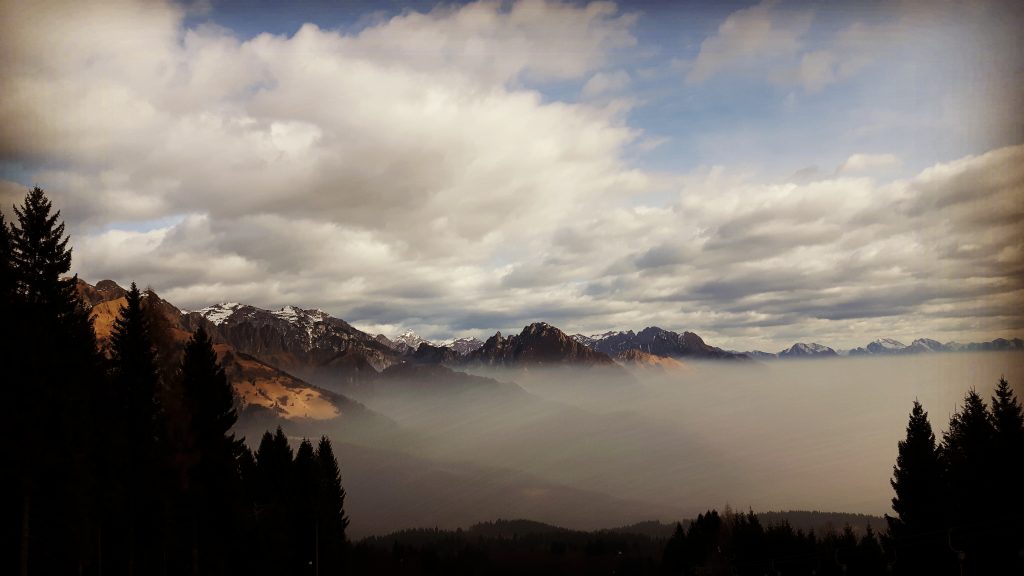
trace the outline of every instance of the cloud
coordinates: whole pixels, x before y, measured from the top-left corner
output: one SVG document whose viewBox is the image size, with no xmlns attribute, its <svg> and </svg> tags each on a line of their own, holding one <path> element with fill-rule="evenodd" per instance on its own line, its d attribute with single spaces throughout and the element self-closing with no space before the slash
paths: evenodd
<svg viewBox="0 0 1024 576">
<path fill-rule="evenodd" d="M 775 10 L 779 3 L 774 0 L 765 0 L 757 5 L 739 10 L 729 15 L 719 27 L 716 34 L 702 41 L 698 55 L 686 75 L 687 83 L 699 84 L 720 73 L 740 69 L 748 69 L 757 65 L 793 57 L 800 51 L 802 44 L 801 39 L 810 28 L 814 16 L 808 11 L 785 15 Z"/>
<path fill-rule="evenodd" d="M 835 174 L 840 175 L 862 173 L 869 173 L 881 171 L 889 171 L 901 167 L 902 163 L 898 157 L 892 154 L 867 154 L 859 153 L 849 156 L 837 169 Z"/>
<path fill-rule="evenodd" d="M 306 24 L 291 36 L 262 34 L 246 40 L 208 23 L 186 28 L 183 8 L 170 4 L 124 2 L 100 5 L 16 3 L 5 7 L 0 26 L 0 123 L 0 162 L 26 167 L 25 183 L 46 187 L 70 225 L 76 271 L 88 280 L 138 281 L 187 309 L 230 298 L 259 305 L 320 307 L 363 326 L 410 326 L 433 338 L 516 330 L 533 320 L 547 320 L 581 333 L 653 325 L 697 331 L 719 346 L 778 349 L 799 338 L 845 347 L 878 337 L 990 338 L 1022 326 L 1022 315 L 1009 304 L 1024 288 L 1024 242 L 1020 230 L 1024 148 L 1013 146 L 934 165 L 909 179 L 891 180 L 895 156 L 853 154 L 834 175 L 808 170 L 781 184 L 724 165 L 668 174 L 641 169 L 628 161 L 633 150 L 657 139 L 632 127 L 620 103 L 597 104 L 635 76 L 618 68 L 612 52 L 633 45 L 633 18 L 607 3 L 481 2 L 382 19 L 351 35 Z M 793 64 L 818 49 L 801 46 L 807 23 L 778 23 L 770 2 L 737 15 L 707 47 L 699 78 L 737 70 L 748 55 L 761 52 Z M 825 86 L 843 76 L 845 59 L 811 55 L 804 84 Z M 580 82 L 594 100 L 563 102 L 537 91 L 536 82 Z M 17 185 L 0 181 L 0 195 L 8 205 L 19 194 Z M 746 29 L 757 45 L 735 45 L 729 40 Z M 968 324 L 965 311 L 980 310 Z"/>
<path fill-rule="evenodd" d="M 627 72 L 622 70 L 611 72 L 600 72 L 590 77 L 584 85 L 581 91 L 581 96 L 586 99 L 590 99 L 621 91 L 631 82 L 631 78 Z"/>
<path fill-rule="evenodd" d="M 724 20 L 715 34 L 703 40 L 697 56 L 688 69 L 685 80 L 691 85 L 703 83 L 716 76 L 741 73 L 748 77 L 758 77 L 779 85 L 801 87 L 804 93 L 813 94 L 832 84 L 851 78 L 887 51 L 901 49 L 904 19 L 909 17 L 897 7 L 881 7 L 877 10 L 886 14 L 886 21 L 882 23 L 853 22 L 838 30 L 831 30 L 827 16 L 817 23 L 815 10 L 788 7 L 775 0 L 765 0 L 757 5 L 735 11 Z M 845 9 L 841 7 L 821 7 L 825 12 Z M 920 10 L 912 5 L 904 9 L 910 14 Z"/>
</svg>

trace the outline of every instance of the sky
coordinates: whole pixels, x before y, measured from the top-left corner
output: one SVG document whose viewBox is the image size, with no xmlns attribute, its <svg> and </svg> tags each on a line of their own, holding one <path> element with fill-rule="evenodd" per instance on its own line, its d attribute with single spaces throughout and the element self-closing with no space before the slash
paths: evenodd
<svg viewBox="0 0 1024 576">
<path fill-rule="evenodd" d="M 882 337 L 972 341 L 1024 335 L 1024 42 L 1024 9 L 1019 2 L 541 2 L 166 2 L 0 2 L 0 205 L 7 216 L 32 185 L 44 188 L 66 220 L 74 250 L 73 271 L 88 281 L 137 282 L 186 310 L 230 300 L 266 307 L 321 308 L 375 334 L 413 329 L 428 339 L 515 332 L 534 320 L 584 334 L 653 327 L 694 331 L 724 349 L 776 351 L 800 340 L 849 349 Z"/>
</svg>

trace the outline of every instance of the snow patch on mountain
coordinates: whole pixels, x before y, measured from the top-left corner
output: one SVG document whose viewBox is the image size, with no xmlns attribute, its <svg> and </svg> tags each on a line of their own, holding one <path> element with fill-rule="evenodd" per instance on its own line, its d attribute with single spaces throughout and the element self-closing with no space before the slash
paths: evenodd
<svg viewBox="0 0 1024 576">
<path fill-rule="evenodd" d="M 417 349 L 421 343 L 425 343 L 433 345 L 431 342 L 421 337 L 412 330 L 410 328 L 401 334 L 391 339 L 396 345 L 403 345 L 413 350 Z"/>
<path fill-rule="evenodd" d="M 788 349 L 779 352 L 778 357 L 798 357 L 821 356 L 831 356 L 836 355 L 835 349 L 816 343 L 796 343 Z"/>
<path fill-rule="evenodd" d="M 216 325 L 221 325 L 243 305 L 236 302 L 226 302 L 224 303 L 216 304 L 194 311 L 199 314 L 212 323 Z"/>
<path fill-rule="evenodd" d="M 484 342 L 474 337 L 462 337 L 460 338 L 443 340 L 437 344 L 441 347 L 448 348 L 461 355 L 465 355 L 480 348 L 484 345 Z"/>
<path fill-rule="evenodd" d="M 889 338 L 882 338 L 874 341 L 867 345 L 866 350 L 872 353 L 878 354 L 897 353 L 905 349 L 906 345 L 896 340 Z"/>
</svg>

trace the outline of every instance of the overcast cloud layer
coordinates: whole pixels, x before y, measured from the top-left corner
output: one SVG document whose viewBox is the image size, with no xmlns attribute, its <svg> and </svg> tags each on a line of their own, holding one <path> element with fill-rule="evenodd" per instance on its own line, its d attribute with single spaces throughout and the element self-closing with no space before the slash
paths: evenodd
<svg viewBox="0 0 1024 576">
<path fill-rule="evenodd" d="M 138 281 L 185 309 L 231 299 L 263 306 L 320 307 L 367 330 L 391 333 L 408 326 L 429 337 L 491 334 L 541 319 L 583 333 L 651 326 L 696 331 L 717 346 L 776 350 L 798 340 L 848 347 L 885 337 L 975 340 L 1024 334 L 1024 146 L 1020 126 L 1021 43 L 992 22 L 1019 21 L 1020 12 L 999 4 L 925 12 L 912 2 L 872 20 L 768 1 L 727 15 L 686 53 L 672 54 L 673 45 L 646 45 L 641 14 L 606 3 L 482 2 L 378 17 L 352 33 L 307 24 L 287 35 L 242 36 L 176 4 L 125 3 L 3 3 L 0 25 L 0 198 L 6 211 L 33 183 L 44 187 L 62 209 L 73 235 L 75 271 L 88 280 Z M 833 166 L 809 167 L 817 159 L 790 158 L 787 165 L 808 167 L 789 176 L 749 158 L 706 164 L 679 161 L 680 170 L 653 169 L 643 161 L 645 150 L 687 150 L 687 130 L 664 134 L 639 120 L 665 90 L 681 101 L 722 90 L 722 83 L 769 85 L 781 114 L 796 107 L 824 122 L 864 113 L 902 134 L 920 125 L 972 144 L 965 155 L 923 157 L 930 147 L 862 148 L 864 133 L 838 127 L 824 146 L 843 155 Z M 882 100 L 843 109 L 843 97 L 884 79 L 885 46 L 910 55 L 925 50 L 902 37 L 910 21 L 926 39 L 947 31 L 988 38 L 980 53 L 989 64 L 973 76 L 987 87 L 963 88 L 972 77 L 967 68 L 921 67 L 917 85 L 945 96 L 944 113 L 907 119 Z M 742 130 L 707 136 L 693 146 L 744 138 Z"/>
</svg>

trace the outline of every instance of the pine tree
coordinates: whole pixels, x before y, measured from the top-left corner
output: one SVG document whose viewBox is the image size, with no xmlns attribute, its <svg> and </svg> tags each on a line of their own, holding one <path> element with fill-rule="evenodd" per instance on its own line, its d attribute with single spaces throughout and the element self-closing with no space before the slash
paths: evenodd
<svg viewBox="0 0 1024 576">
<path fill-rule="evenodd" d="M 1024 417 L 1020 403 L 1005 378 L 1000 378 L 992 403 L 991 413 L 994 432 L 994 441 L 992 447 L 993 469 L 995 490 L 1003 493 L 1006 489 L 1024 484 Z M 1024 543 L 1024 498 L 1011 496 L 999 497 L 994 509 L 995 537 L 994 548 L 993 569 L 1008 573 L 1024 573 Z"/>
<path fill-rule="evenodd" d="M 142 296 L 134 281 L 125 296 L 126 302 L 120 309 L 111 334 L 111 344 L 113 375 L 117 392 L 126 403 L 123 407 L 131 440 L 137 444 L 137 448 L 152 452 L 161 433 L 157 426 L 159 377 L 156 353 L 149 331 L 149 325 L 142 311 Z"/>
<path fill-rule="evenodd" d="M 943 560 L 933 555 L 943 536 L 942 470 L 936 440 L 926 413 L 920 403 L 915 400 L 906 429 L 906 439 L 898 443 L 898 456 L 890 483 L 896 494 L 891 503 L 897 517 L 886 516 L 889 527 L 889 535 L 900 559 L 901 567 L 917 566 L 934 568 L 935 563 Z"/>
<path fill-rule="evenodd" d="M 149 328 L 141 308 L 141 293 L 133 282 L 111 332 L 112 389 L 109 398 L 110 418 L 115 427 L 109 441 L 116 457 L 111 464 L 111 482 L 122 481 L 124 502 L 120 505 L 125 517 L 111 519 L 111 524 L 125 529 L 126 568 L 128 573 L 154 571 L 163 555 L 162 545 L 163 511 L 167 506 L 167 478 L 161 467 L 165 447 L 158 400 L 160 382 L 155 351 L 149 333 Z"/>
<path fill-rule="evenodd" d="M 336 574 L 343 570 L 348 543 L 345 532 L 349 522 L 344 509 L 346 493 L 342 485 L 340 469 L 328 436 L 322 436 L 317 446 L 316 452 L 317 472 L 319 477 L 316 509 L 318 514 L 317 523 L 319 535 L 320 565 L 324 574 Z"/>
<path fill-rule="evenodd" d="M 70 269 L 72 254 L 68 247 L 69 239 L 65 234 L 65 225 L 60 221 L 60 211 L 51 214 L 52 205 L 41 188 L 35 187 L 26 197 L 22 206 L 14 208 L 20 225 L 12 230 L 15 260 L 18 271 L 19 288 L 24 304 L 50 306 L 64 314 L 77 297 L 76 288 L 77 278 L 60 278 Z"/>
<path fill-rule="evenodd" d="M 686 565 L 686 534 L 681 523 L 677 522 L 673 534 L 667 542 L 663 553 L 662 564 L 662 572 L 666 574 L 675 575 L 683 575 Z"/>
<path fill-rule="evenodd" d="M 71 253 L 60 217 L 39 187 L 28 192 L 22 205 L 14 208 L 18 223 L 9 227 L 6 239 L 0 239 L 6 263 L 3 274 L 14 273 L 3 282 L 13 283 L 11 326 L 3 347 L 6 353 L 4 368 L 10 382 L 16 382 L 14 421 L 20 439 L 15 460 L 21 523 L 18 531 L 20 572 L 67 573 L 83 569 L 91 562 L 95 483 L 92 399 L 102 380 L 101 364 L 89 315 L 77 295 L 77 277 L 62 277 L 70 270 Z"/>
<path fill-rule="evenodd" d="M 318 525 L 319 485 L 318 463 L 312 443 L 307 439 L 303 439 L 296 452 L 293 464 L 293 479 L 295 490 L 291 506 L 293 526 L 292 533 L 295 539 L 296 548 L 292 563 L 296 572 L 304 566 L 316 565 L 319 561 L 318 554 L 319 550 L 318 543 L 319 529 Z"/>
<path fill-rule="evenodd" d="M 182 405 L 179 417 L 185 420 L 177 448 L 181 455 L 179 459 L 185 466 L 187 508 L 191 517 L 188 530 L 192 535 L 193 562 L 198 564 L 195 568 L 203 572 L 224 573 L 232 540 L 224 536 L 235 533 L 234 519 L 235 501 L 240 490 L 239 459 L 244 449 L 242 441 L 236 439 L 231 430 L 237 419 L 233 389 L 217 359 L 211 340 L 203 328 L 199 328 L 185 346 L 179 377 Z"/>
<path fill-rule="evenodd" d="M 294 487 L 292 475 L 293 452 L 282 430 L 279 426 L 274 433 L 265 433 L 256 452 L 256 503 L 256 544 L 263 553 L 262 561 L 257 568 L 261 574 L 292 574 L 291 560 L 294 556 L 294 541 L 291 529 L 293 523 L 291 506 Z"/>
<path fill-rule="evenodd" d="M 992 413 L 996 444 L 1003 458 L 1015 459 L 1019 462 L 1024 461 L 1024 415 L 1020 404 L 1005 378 L 1000 378 L 995 395 L 992 399 Z"/>
<path fill-rule="evenodd" d="M 5 318 L 10 318 L 10 314 L 14 309 L 16 288 L 15 263 L 10 229 L 2 213 L 0 213 L 0 313 Z M 9 365 L 5 361 L 3 365 Z M 2 358 L 6 361 L 6 356 Z"/>
<path fill-rule="evenodd" d="M 947 507 L 950 511 L 949 525 L 952 531 L 949 537 L 952 547 L 965 553 L 967 570 L 982 573 L 992 573 L 986 565 L 992 554 L 991 545 L 995 529 L 994 512 L 1000 504 L 995 497 L 998 485 L 995 479 L 996 469 L 994 465 L 993 442 L 995 434 L 991 416 L 984 401 L 976 391 L 972 390 L 965 396 L 963 409 L 952 416 L 941 447 L 941 453 L 949 498 Z"/>
</svg>

